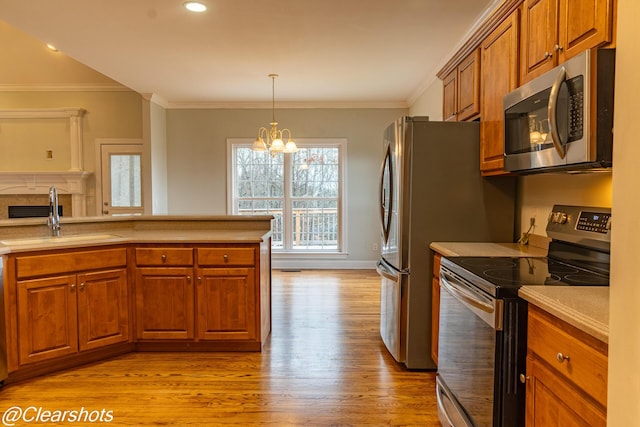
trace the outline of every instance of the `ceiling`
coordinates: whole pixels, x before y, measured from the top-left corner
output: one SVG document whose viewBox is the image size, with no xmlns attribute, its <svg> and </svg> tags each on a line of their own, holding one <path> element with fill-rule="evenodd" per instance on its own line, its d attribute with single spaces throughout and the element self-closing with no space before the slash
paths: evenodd
<svg viewBox="0 0 640 427">
<path fill-rule="evenodd" d="M 411 104 L 434 79 L 435 75 L 480 21 L 499 5 L 500 0 L 204 0 L 208 7 L 207 12 L 196 14 L 186 11 L 182 0 L 0 0 L 0 20 L 40 40 L 54 45 L 65 54 L 139 93 L 153 95 L 158 102 L 168 107 L 221 106 L 270 106 L 272 91 L 270 73 L 280 74 L 275 83 L 276 106 L 320 106 L 405 107 Z"/>
</svg>

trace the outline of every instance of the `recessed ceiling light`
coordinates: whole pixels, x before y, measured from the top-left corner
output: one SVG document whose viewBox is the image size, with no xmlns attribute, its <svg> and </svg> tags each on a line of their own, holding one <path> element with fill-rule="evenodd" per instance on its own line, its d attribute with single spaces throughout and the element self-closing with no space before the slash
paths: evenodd
<svg viewBox="0 0 640 427">
<path fill-rule="evenodd" d="M 194 12 L 203 12 L 207 10 L 207 6 L 204 4 L 199 2 L 193 1 L 189 1 L 184 3 L 184 7 L 188 10 Z"/>
<path fill-rule="evenodd" d="M 57 52 L 58 50 L 54 45 L 47 43 L 46 46 L 48 49 L 54 52 Z"/>
</svg>

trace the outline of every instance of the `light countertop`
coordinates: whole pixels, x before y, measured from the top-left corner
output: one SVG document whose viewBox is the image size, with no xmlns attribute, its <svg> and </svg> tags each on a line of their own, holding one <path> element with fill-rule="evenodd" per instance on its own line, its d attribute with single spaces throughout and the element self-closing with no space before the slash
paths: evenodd
<svg viewBox="0 0 640 427">
<path fill-rule="evenodd" d="M 577 286 L 523 286 L 519 291 L 520 297 L 587 333 L 604 342 L 608 343 L 609 305 L 609 287 Z M 446 257 L 463 256 L 545 257 L 547 250 L 533 246 L 524 246 L 514 243 L 480 243 L 458 242 L 434 242 L 430 244 L 430 248 Z"/>
</svg>

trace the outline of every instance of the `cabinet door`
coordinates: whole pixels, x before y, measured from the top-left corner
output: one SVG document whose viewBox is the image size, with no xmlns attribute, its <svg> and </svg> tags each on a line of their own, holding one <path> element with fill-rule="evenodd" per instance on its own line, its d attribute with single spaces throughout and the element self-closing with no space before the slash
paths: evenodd
<svg viewBox="0 0 640 427">
<path fill-rule="evenodd" d="M 76 275 L 67 275 L 52 278 L 18 281 L 18 305 L 19 361 L 20 365 L 76 353 L 78 349 L 76 292 Z"/>
<path fill-rule="evenodd" d="M 596 404 L 583 393 L 566 382 L 556 373 L 530 354 L 527 358 L 527 375 L 529 376 L 526 393 L 526 427 L 556 426 L 571 427 L 588 426 L 593 427 L 606 426 L 606 411 Z"/>
<path fill-rule="evenodd" d="M 464 59 L 458 67 L 458 115 L 457 120 L 462 121 L 474 118 L 480 111 L 480 50 L 477 49 Z"/>
<path fill-rule="evenodd" d="M 81 351 L 127 341 L 129 337 L 128 293 L 125 268 L 109 271 L 81 274 L 77 276 L 78 288 L 78 321 L 79 347 Z"/>
<path fill-rule="evenodd" d="M 256 302 L 256 290 L 255 269 L 251 268 L 206 268 L 198 270 L 197 287 L 197 338 L 203 340 L 253 340 L 257 338 L 259 311 Z"/>
<path fill-rule="evenodd" d="M 563 62 L 587 49 L 612 41 L 613 4 L 611 0 L 560 0 L 559 21 L 559 46 L 560 62 Z"/>
<path fill-rule="evenodd" d="M 558 11 L 558 5 L 557 0 L 525 0 L 522 7 L 521 32 L 521 83 L 524 83 L 553 68 L 557 63 L 554 47 L 557 43 L 558 25 L 557 21 Z"/>
<path fill-rule="evenodd" d="M 443 121 L 457 121 L 457 97 L 457 68 L 449 73 L 443 80 Z"/>
<path fill-rule="evenodd" d="M 192 276 L 193 268 L 166 267 L 168 268 L 136 268 L 135 296 L 136 300 L 136 336 L 140 339 L 192 339 L 194 335 L 194 293 Z"/>
<path fill-rule="evenodd" d="M 513 14 L 498 26 L 481 44 L 482 53 L 481 60 L 482 64 L 481 71 L 482 75 L 481 96 L 481 131 L 480 142 L 481 170 L 484 175 L 494 175 L 504 173 L 504 161 L 503 157 L 504 147 L 504 123 L 503 100 L 504 95 L 515 89 L 518 83 L 518 29 L 519 15 L 517 9 Z"/>
</svg>

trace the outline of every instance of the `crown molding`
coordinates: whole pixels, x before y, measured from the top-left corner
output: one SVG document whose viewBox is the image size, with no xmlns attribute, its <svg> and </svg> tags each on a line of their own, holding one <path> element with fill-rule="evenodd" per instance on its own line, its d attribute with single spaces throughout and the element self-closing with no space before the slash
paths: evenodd
<svg viewBox="0 0 640 427">
<path fill-rule="evenodd" d="M 0 84 L 0 92 L 82 92 L 86 91 L 101 92 L 126 91 L 131 91 L 133 90 L 118 83 L 105 83 L 103 84 L 87 83 L 88 84 L 78 83 L 71 84 L 67 83 L 49 83 L 45 84 L 35 83 L 33 84 Z"/>
<path fill-rule="evenodd" d="M 307 102 L 278 102 L 277 109 L 361 109 L 407 109 L 409 105 L 407 101 L 355 102 L 346 101 L 342 102 L 338 101 L 334 102 L 318 102 L 311 101 Z M 171 109 L 272 109 L 272 102 L 174 102 L 168 101 L 166 108 Z"/>
</svg>

